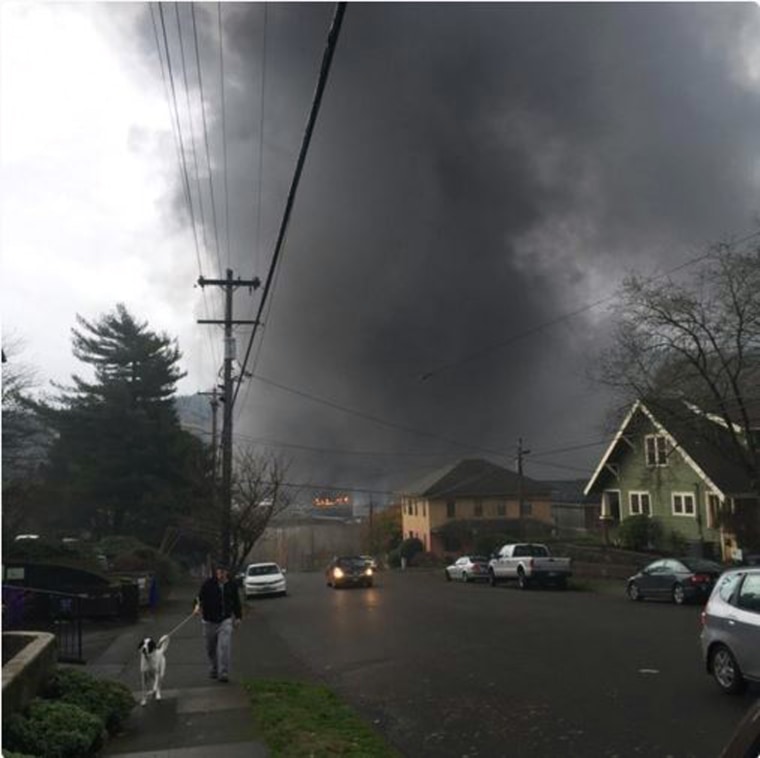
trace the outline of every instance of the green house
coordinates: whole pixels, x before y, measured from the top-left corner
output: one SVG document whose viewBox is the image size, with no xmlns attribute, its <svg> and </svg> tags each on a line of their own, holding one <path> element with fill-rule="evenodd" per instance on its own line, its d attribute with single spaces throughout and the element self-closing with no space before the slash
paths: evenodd
<svg viewBox="0 0 760 758">
<path fill-rule="evenodd" d="M 739 460 L 725 424 L 717 417 L 704 413 L 682 401 L 659 401 L 655 404 L 637 401 L 628 413 L 585 488 L 584 493 L 602 496 L 601 518 L 606 528 L 613 529 L 626 517 L 642 514 L 657 518 L 667 533 L 675 532 L 688 541 L 694 550 L 725 560 L 742 558 L 742 546 L 737 544 L 736 536 L 721 525 L 721 509 L 749 508 L 754 513 L 760 512 L 760 504 L 747 469 Z"/>
</svg>

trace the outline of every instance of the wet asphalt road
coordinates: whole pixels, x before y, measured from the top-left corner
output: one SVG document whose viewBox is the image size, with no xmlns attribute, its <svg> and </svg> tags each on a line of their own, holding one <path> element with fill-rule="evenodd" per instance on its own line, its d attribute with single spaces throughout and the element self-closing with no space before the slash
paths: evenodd
<svg viewBox="0 0 760 758">
<path fill-rule="evenodd" d="M 289 597 L 255 601 L 252 606 L 310 670 L 341 694 L 378 727 L 406 757 L 470 757 L 627 756 L 716 758 L 744 713 L 760 693 L 756 687 L 739 699 L 724 695 L 703 671 L 698 641 L 700 608 L 654 602 L 632 603 L 620 592 L 533 590 L 445 582 L 441 571 L 380 572 L 375 588 L 331 590 L 321 574 L 289 574 Z"/>
</svg>

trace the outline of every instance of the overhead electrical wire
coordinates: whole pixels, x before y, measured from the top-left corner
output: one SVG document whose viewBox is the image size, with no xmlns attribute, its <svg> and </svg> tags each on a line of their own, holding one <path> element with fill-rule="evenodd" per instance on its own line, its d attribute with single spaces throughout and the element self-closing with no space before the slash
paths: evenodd
<svg viewBox="0 0 760 758">
<path fill-rule="evenodd" d="M 224 40 L 222 22 L 222 3 L 217 3 L 218 30 L 220 61 L 220 80 L 222 127 L 224 177 L 225 234 L 226 234 L 227 256 L 227 261 L 228 269 L 231 265 L 231 251 L 229 205 L 228 176 L 228 161 L 226 115 L 225 85 L 224 68 Z"/>
<path fill-rule="evenodd" d="M 505 340 L 475 350 L 453 361 L 442 364 L 424 373 L 419 377 L 421 381 L 426 381 L 444 372 L 505 347 L 554 325 L 561 323 L 613 300 L 617 297 L 619 293 L 615 292 L 602 298 L 512 335 Z M 683 269 L 697 264 L 710 257 L 711 253 L 707 252 L 692 258 L 666 271 L 648 278 L 648 283 L 671 275 Z M 741 244 L 755 237 L 760 236 L 760 232 L 755 232 L 731 243 L 735 245 Z"/>
<path fill-rule="evenodd" d="M 223 273 L 220 249 L 216 204 L 211 164 L 206 113 L 206 101 L 204 93 L 201 62 L 199 48 L 200 50 L 197 28 L 195 10 L 195 3 L 190 4 L 191 11 L 197 72 L 201 106 L 206 161 L 212 216 L 218 272 L 220 279 Z"/>
<path fill-rule="evenodd" d="M 185 156 L 180 117 L 177 102 L 171 63 L 171 57 L 162 5 L 158 2 L 158 8 L 164 45 L 164 52 L 163 56 L 153 4 L 149 5 L 155 40 L 164 86 L 165 94 L 169 108 L 170 116 L 180 172 L 184 180 L 183 185 L 184 194 L 191 220 L 196 257 L 199 273 L 202 277 L 203 271 L 199 244 Z M 212 360 L 218 364 L 215 343 L 208 337 Z M 209 311 L 207 298 L 204 291 L 203 296 L 204 309 L 208 319 Z"/>
<path fill-rule="evenodd" d="M 319 75 L 293 177 L 287 199 L 273 255 L 260 300 L 256 321 L 259 322 L 271 290 L 276 270 L 282 251 L 297 191 L 314 128 L 321 104 L 338 39 L 346 6 L 346 2 L 339 2 L 336 7 L 328 37 Z M 238 395 L 257 330 L 257 325 L 254 325 L 250 337 L 232 400 L 233 406 Z"/>
</svg>

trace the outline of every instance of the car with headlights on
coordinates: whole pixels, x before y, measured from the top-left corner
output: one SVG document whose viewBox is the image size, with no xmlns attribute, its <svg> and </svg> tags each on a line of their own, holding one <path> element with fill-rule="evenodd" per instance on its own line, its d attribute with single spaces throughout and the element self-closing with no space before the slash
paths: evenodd
<svg viewBox="0 0 760 758">
<path fill-rule="evenodd" d="M 702 613 L 702 629 L 700 639 L 706 671 L 711 674 L 721 689 L 728 694 L 738 694 L 744 690 L 748 681 L 760 682 L 760 568 L 747 567 L 727 570 L 717 582 Z"/>
<path fill-rule="evenodd" d="M 262 562 L 248 565 L 244 573 L 242 584 L 245 598 L 249 599 L 255 596 L 276 595 L 286 596 L 287 592 L 286 570 L 282 568 L 277 564 L 272 562 Z"/>
<path fill-rule="evenodd" d="M 445 577 L 448 582 L 454 579 L 460 580 L 464 582 L 475 581 L 489 581 L 489 559 L 484 556 L 475 555 L 473 556 L 466 555 L 460 557 L 452 564 L 445 568 Z"/>
<path fill-rule="evenodd" d="M 689 602 L 706 602 L 718 578 L 725 568 L 714 561 L 698 558 L 682 557 L 680 558 L 665 558 L 654 561 L 627 580 L 626 593 L 633 602 L 645 599 L 667 599 L 679 605 Z"/>
<path fill-rule="evenodd" d="M 336 589 L 340 587 L 353 586 L 373 587 L 374 571 L 367 563 L 364 556 L 335 556 L 325 570 L 326 584 Z"/>
</svg>

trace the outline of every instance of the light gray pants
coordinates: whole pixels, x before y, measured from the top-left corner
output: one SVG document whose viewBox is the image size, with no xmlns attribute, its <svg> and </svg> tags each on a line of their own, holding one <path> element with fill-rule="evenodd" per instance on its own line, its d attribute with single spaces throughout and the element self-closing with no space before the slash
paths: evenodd
<svg viewBox="0 0 760 758">
<path fill-rule="evenodd" d="M 233 618 L 228 618 L 219 623 L 203 621 L 203 631 L 207 655 L 212 672 L 224 677 L 229 677 L 231 653 L 231 644 L 233 625 Z"/>
</svg>

